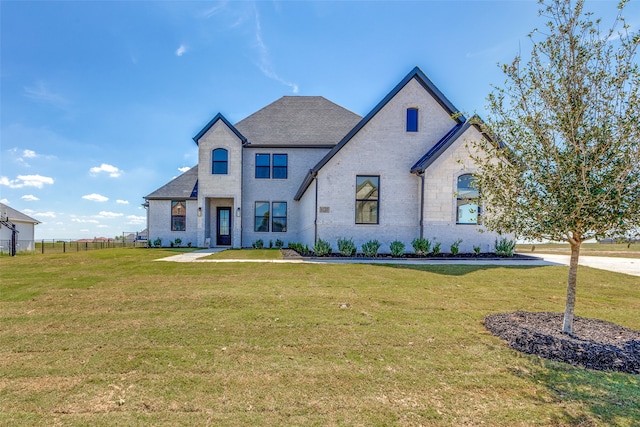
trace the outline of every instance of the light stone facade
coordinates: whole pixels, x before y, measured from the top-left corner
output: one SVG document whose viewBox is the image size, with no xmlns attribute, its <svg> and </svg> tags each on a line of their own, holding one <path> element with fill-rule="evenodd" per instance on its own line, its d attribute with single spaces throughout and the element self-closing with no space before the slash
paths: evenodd
<svg viewBox="0 0 640 427">
<path fill-rule="evenodd" d="M 471 125 L 417 67 L 410 73 L 363 119 L 320 97 L 284 97 L 234 126 L 219 114 L 194 139 L 198 146 L 198 172 L 178 183 L 170 184 L 147 196 L 150 240 L 157 236 L 170 241 L 179 233 L 200 246 L 219 246 L 217 216 L 218 208 L 228 208 L 230 213 L 231 240 L 222 246 L 249 247 L 260 238 L 266 246 L 281 239 L 285 245 L 295 242 L 313 246 L 318 239 L 328 241 L 336 251 L 338 238 L 352 239 L 357 246 L 376 238 L 381 244 L 380 252 L 388 254 L 390 243 L 395 240 L 403 242 L 408 253 L 412 250 L 411 243 L 417 236 L 440 242 L 442 251 L 447 253 L 452 242 L 462 239 L 461 252 L 470 252 L 479 245 L 483 252 L 491 251 L 496 237 L 477 224 L 457 224 L 457 177 L 475 172 L 466 142 L 485 137 L 477 126 Z M 377 223 L 359 224 L 356 218 L 356 181 L 358 176 L 370 176 L 379 178 L 377 213 Z M 287 154 L 287 179 L 256 177 L 256 155 Z M 286 231 L 280 231 L 272 224 L 263 231 L 256 231 L 259 221 L 270 222 L 273 218 L 256 217 L 256 202 L 272 204 L 286 202 Z M 191 192 L 192 199 L 187 200 L 187 230 L 171 233 L 170 202 Z M 223 147 L 228 153 L 228 173 L 212 174 L 212 151 Z M 407 109 L 415 109 L 418 113 L 417 130 L 407 129 Z"/>
</svg>

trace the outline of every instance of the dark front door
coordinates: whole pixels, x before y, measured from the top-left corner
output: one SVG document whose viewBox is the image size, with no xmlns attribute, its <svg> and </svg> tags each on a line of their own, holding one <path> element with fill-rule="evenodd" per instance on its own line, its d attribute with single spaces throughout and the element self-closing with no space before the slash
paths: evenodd
<svg viewBox="0 0 640 427">
<path fill-rule="evenodd" d="M 217 232 L 216 245 L 227 246 L 231 245 L 231 208 L 227 207 L 217 207 Z"/>
</svg>

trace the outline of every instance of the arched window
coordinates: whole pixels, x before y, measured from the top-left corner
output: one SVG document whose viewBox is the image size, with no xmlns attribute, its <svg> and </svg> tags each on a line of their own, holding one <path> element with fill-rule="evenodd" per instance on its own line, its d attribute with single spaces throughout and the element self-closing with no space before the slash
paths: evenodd
<svg viewBox="0 0 640 427">
<path fill-rule="evenodd" d="M 457 224 L 478 224 L 479 208 L 478 202 L 479 194 L 478 190 L 476 186 L 475 179 L 472 174 L 465 174 L 458 177 L 457 184 L 456 198 L 457 200 L 457 216 L 456 220 Z"/>
<path fill-rule="evenodd" d="M 219 148 L 214 150 L 212 154 L 212 174 L 228 174 L 228 150 Z"/>
</svg>

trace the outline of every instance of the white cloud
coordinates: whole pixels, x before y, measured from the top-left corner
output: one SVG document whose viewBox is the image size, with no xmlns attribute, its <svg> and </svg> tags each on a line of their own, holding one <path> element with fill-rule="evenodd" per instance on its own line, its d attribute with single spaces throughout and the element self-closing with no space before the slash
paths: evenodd
<svg viewBox="0 0 640 427">
<path fill-rule="evenodd" d="M 256 8 L 255 12 L 256 28 L 255 36 L 256 40 L 256 46 L 258 50 L 259 58 L 258 66 L 265 76 L 282 84 L 291 88 L 293 93 L 296 94 L 299 92 L 299 86 L 295 83 L 289 82 L 280 77 L 275 71 L 273 65 L 271 64 L 270 53 L 267 45 L 263 42 L 260 17 Z"/>
<path fill-rule="evenodd" d="M 129 215 L 125 218 L 129 219 L 129 220 L 128 224 L 135 225 L 142 225 L 146 224 L 146 216 Z"/>
<path fill-rule="evenodd" d="M 58 108 L 65 108 L 68 104 L 68 100 L 61 95 L 50 90 L 47 86 L 43 81 L 38 81 L 32 86 L 24 87 L 24 93 L 26 97 L 35 101 L 40 102 L 46 103 Z"/>
<path fill-rule="evenodd" d="M 37 212 L 29 213 L 27 214 L 38 218 L 46 217 L 49 218 L 55 218 L 56 216 L 57 215 L 53 212 L 50 211 L 46 212 Z"/>
<path fill-rule="evenodd" d="M 20 198 L 23 200 L 28 201 L 36 201 L 41 200 L 37 197 L 33 195 L 29 194 L 28 195 L 24 195 Z"/>
<path fill-rule="evenodd" d="M 108 173 L 110 177 L 115 178 L 119 177 L 121 175 L 122 171 L 118 168 L 112 165 L 106 164 L 107 163 L 103 163 L 98 167 L 93 167 L 89 170 L 93 174 L 97 174 L 103 172 Z"/>
<path fill-rule="evenodd" d="M 101 195 L 96 193 L 91 193 L 93 194 L 90 194 L 82 196 L 82 198 L 87 200 L 99 202 L 105 202 L 109 200 L 107 197 Z"/>
<path fill-rule="evenodd" d="M 217 14 L 224 9 L 227 3 L 226 1 L 222 1 L 217 4 L 211 8 L 208 9 L 202 12 L 202 16 L 206 18 L 208 18 Z"/>
<path fill-rule="evenodd" d="M 18 175 L 16 180 L 11 180 L 5 176 L 0 176 L 0 185 L 4 185 L 10 188 L 18 188 L 29 187 L 42 188 L 46 184 L 53 184 L 54 182 L 53 178 L 39 175 Z"/>
<path fill-rule="evenodd" d="M 116 199 L 116 203 L 119 204 L 129 204 L 129 201 L 125 200 L 118 199 L 117 201 Z"/>
<path fill-rule="evenodd" d="M 183 56 L 187 51 L 187 47 L 183 44 L 182 43 L 176 51 L 175 54 L 179 57 Z"/>
<path fill-rule="evenodd" d="M 177 169 L 179 170 L 179 171 L 183 173 L 191 169 L 191 167 L 182 167 Z"/>
<path fill-rule="evenodd" d="M 73 222 L 82 223 L 86 223 L 99 224 L 99 221 L 92 219 L 87 219 L 75 217 L 70 220 Z"/>
<path fill-rule="evenodd" d="M 114 218 L 123 216 L 125 214 L 105 211 L 100 211 L 98 217 L 105 218 Z"/>
<path fill-rule="evenodd" d="M 37 156 L 35 151 L 27 149 L 23 150 L 23 157 L 26 158 L 34 158 Z"/>
</svg>

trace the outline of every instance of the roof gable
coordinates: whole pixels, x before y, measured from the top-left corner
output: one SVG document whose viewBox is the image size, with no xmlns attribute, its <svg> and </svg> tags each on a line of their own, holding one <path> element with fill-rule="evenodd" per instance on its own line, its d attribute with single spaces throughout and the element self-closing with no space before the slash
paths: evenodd
<svg viewBox="0 0 640 427">
<path fill-rule="evenodd" d="M 320 96 L 284 96 L 237 123 L 236 128 L 245 136 L 252 146 L 314 146 L 333 147 L 361 120 L 360 116 Z"/>
<path fill-rule="evenodd" d="M 198 171 L 198 166 L 194 166 L 194 167 L 175 178 L 168 183 L 143 198 L 147 200 L 154 199 L 197 199 Z"/>
<path fill-rule="evenodd" d="M 192 138 L 197 144 L 200 139 L 210 128 L 214 126 L 216 122 L 221 121 L 241 140 L 242 144 L 247 143 L 247 138 L 240 133 L 237 128 L 232 125 L 221 113 L 218 113 L 197 135 Z"/>
<path fill-rule="evenodd" d="M 10 221 L 20 222 L 24 222 L 38 224 L 41 222 L 21 212 L 12 208 L 6 204 L 0 203 L 0 216 L 4 219 L 6 213 L 6 218 Z"/>
<path fill-rule="evenodd" d="M 293 200 L 299 200 L 309 186 L 313 178 L 323 166 L 327 163 L 383 108 L 414 78 L 438 103 L 459 124 L 464 123 L 466 119 L 459 111 L 444 95 L 433 83 L 420 68 L 416 66 L 413 70 L 406 75 L 354 128 L 353 127 L 345 137 L 310 170 L 295 196 Z"/>
</svg>

